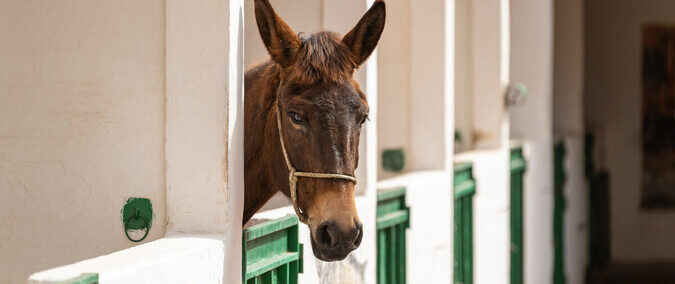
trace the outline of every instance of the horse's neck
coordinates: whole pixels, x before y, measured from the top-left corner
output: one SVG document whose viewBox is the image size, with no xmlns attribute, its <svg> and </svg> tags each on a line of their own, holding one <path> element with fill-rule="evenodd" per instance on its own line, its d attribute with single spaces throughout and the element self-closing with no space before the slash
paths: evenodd
<svg viewBox="0 0 675 284">
<path fill-rule="evenodd" d="M 282 190 L 288 181 L 284 177 L 286 167 L 281 152 L 276 123 L 276 110 L 274 106 L 278 81 L 278 70 L 273 66 L 263 66 L 264 70 L 251 69 L 246 75 L 246 80 L 250 80 L 246 87 L 245 125 L 245 181 L 246 185 L 244 219 L 244 223 L 269 200 L 277 191 Z"/>
</svg>

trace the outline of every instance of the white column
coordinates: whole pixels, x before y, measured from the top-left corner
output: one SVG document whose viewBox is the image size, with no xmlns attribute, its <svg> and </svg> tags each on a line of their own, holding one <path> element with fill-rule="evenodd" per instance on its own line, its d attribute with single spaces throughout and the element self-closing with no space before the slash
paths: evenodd
<svg viewBox="0 0 675 284">
<path fill-rule="evenodd" d="M 583 119 L 584 57 L 584 0 L 554 1 L 554 71 L 553 94 L 553 118 L 554 138 L 564 141 L 566 149 L 564 165 L 566 176 L 566 180 L 563 189 L 566 205 L 564 216 L 564 259 L 565 275 L 568 283 L 582 283 L 588 261 L 588 189 L 587 182 L 584 172 L 584 131 Z"/>
<path fill-rule="evenodd" d="M 526 156 L 528 163 L 524 184 L 524 207 L 523 211 L 524 225 L 524 277 L 526 283 L 548 283 L 552 280 L 553 260 L 553 236 L 552 232 L 553 208 L 553 186 L 552 91 L 553 10 L 551 0 L 511 0 L 511 77 L 513 82 L 520 82 L 528 87 L 530 94 L 526 105 L 511 111 L 511 138 L 524 140 Z"/>
<path fill-rule="evenodd" d="M 217 234 L 223 240 L 227 254 L 223 274 L 229 279 L 238 279 L 241 274 L 241 226 L 244 184 L 243 179 L 243 69 L 243 0 L 183 1 L 169 0 L 166 4 L 166 142 L 165 150 L 166 166 L 167 234 L 198 233 Z"/>
<path fill-rule="evenodd" d="M 504 104 L 504 92 L 509 80 L 509 41 L 510 37 L 509 26 L 510 14 L 508 0 L 501 0 L 497 3 L 491 0 L 478 0 L 472 2 L 473 7 L 472 11 L 473 47 L 473 114 L 473 124 L 474 144 L 475 148 L 491 148 L 503 146 L 508 142 L 508 119 Z"/>
<path fill-rule="evenodd" d="M 411 210 L 411 228 L 408 232 L 407 255 L 408 282 L 448 283 L 452 281 L 452 172 L 454 128 L 454 50 L 455 0 L 415 0 L 411 1 L 410 30 L 411 45 L 410 82 L 410 154 L 408 158 L 411 173 L 403 176 L 408 179 L 408 200 Z"/>
<path fill-rule="evenodd" d="M 411 2 L 411 39 L 412 43 L 410 116 L 411 152 L 410 158 L 411 170 L 451 169 L 452 151 L 454 135 L 454 0 L 421 0 Z"/>
</svg>

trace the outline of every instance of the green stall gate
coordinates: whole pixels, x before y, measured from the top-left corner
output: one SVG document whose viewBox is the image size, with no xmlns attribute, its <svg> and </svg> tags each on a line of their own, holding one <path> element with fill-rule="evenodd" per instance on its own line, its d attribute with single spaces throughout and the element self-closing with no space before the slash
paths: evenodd
<svg viewBox="0 0 675 284">
<path fill-rule="evenodd" d="M 596 270 L 604 267 L 609 263 L 611 238 L 610 237 L 610 206 L 609 201 L 610 197 L 609 192 L 609 173 L 605 170 L 596 168 L 594 160 L 595 139 L 593 134 L 587 133 L 585 137 L 585 173 L 586 177 L 589 182 L 589 271 Z"/>
<path fill-rule="evenodd" d="M 255 284 L 298 283 L 298 274 L 302 273 L 303 267 L 302 257 L 303 253 L 303 246 L 299 243 L 298 234 L 298 218 L 294 215 L 290 215 L 285 217 L 255 225 L 248 228 L 244 229 L 243 234 L 242 249 L 243 283 L 248 284 Z"/>
<path fill-rule="evenodd" d="M 378 191 L 377 196 L 376 222 L 377 234 L 377 243 L 376 241 L 377 253 L 376 273 L 377 283 L 384 284 L 402 284 L 406 283 L 406 231 L 409 227 L 410 211 L 406 204 L 406 189 L 403 187 L 394 189 Z"/>
<path fill-rule="evenodd" d="M 564 264 L 564 213 L 566 205 L 563 188 L 566 178 L 566 174 L 564 170 L 564 160 L 566 151 L 564 142 L 561 141 L 554 146 L 554 212 L 553 216 L 554 258 L 553 283 L 556 284 L 562 284 L 566 283 Z"/>
<path fill-rule="evenodd" d="M 510 284 L 521 284 L 524 282 L 523 271 L 523 257 L 524 253 L 523 248 L 523 196 L 524 174 L 528 165 L 523 155 L 522 147 L 517 147 L 510 150 Z"/>
<path fill-rule="evenodd" d="M 476 184 L 473 176 L 471 163 L 463 163 L 454 165 L 454 268 L 454 283 L 470 284 L 473 283 L 473 199 L 476 189 Z"/>
</svg>

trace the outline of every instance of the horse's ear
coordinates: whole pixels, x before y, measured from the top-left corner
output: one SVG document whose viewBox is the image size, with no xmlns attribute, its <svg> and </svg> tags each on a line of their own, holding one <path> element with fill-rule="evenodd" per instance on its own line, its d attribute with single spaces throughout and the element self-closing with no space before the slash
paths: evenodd
<svg viewBox="0 0 675 284">
<path fill-rule="evenodd" d="M 293 61 L 294 56 L 301 47 L 301 43 L 298 37 L 286 23 L 282 19 L 277 16 L 268 0 L 255 0 L 255 15 L 258 28 L 262 39 L 268 52 L 274 61 L 285 67 L 289 66 Z"/>
<path fill-rule="evenodd" d="M 361 65 L 370 55 L 375 48 L 381 36 L 385 23 L 386 12 L 385 7 L 385 3 L 381 0 L 377 0 L 369 10 L 364 15 L 353 29 L 342 38 L 343 43 L 349 47 L 357 65 Z"/>
</svg>

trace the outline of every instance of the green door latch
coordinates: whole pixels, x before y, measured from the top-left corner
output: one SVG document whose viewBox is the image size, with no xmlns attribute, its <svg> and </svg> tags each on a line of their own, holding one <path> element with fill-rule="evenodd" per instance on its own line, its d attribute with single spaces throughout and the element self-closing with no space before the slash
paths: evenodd
<svg viewBox="0 0 675 284">
<path fill-rule="evenodd" d="M 139 242 L 146 238 L 149 232 L 152 222 L 153 213 L 152 210 L 152 204 L 150 200 L 146 198 L 132 198 L 127 199 L 122 211 L 122 220 L 126 237 L 133 242 Z M 129 230 L 145 230 L 144 235 L 139 239 L 132 238 L 129 234 Z"/>
</svg>

